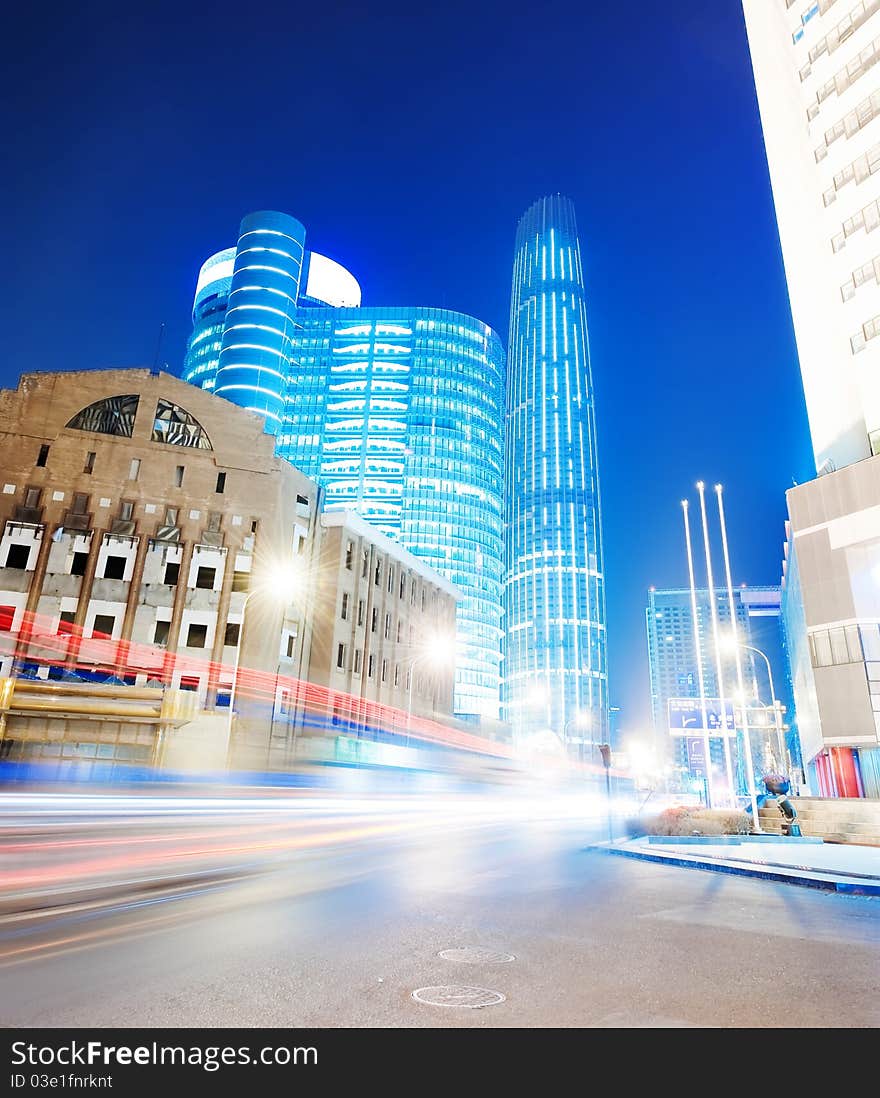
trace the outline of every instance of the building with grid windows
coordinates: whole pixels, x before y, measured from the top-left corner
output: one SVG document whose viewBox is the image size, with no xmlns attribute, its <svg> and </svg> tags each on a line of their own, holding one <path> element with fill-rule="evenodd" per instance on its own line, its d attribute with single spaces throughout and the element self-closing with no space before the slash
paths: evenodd
<svg viewBox="0 0 880 1098">
<path fill-rule="evenodd" d="M 277 436 L 277 452 L 323 488 L 326 512 L 351 510 L 458 588 L 455 714 L 464 719 L 498 720 L 500 687 L 504 351 L 497 333 L 475 318 L 449 310 L 417 307 L 360 307 L 360 287 L 340 265 L 303 247 L 301 269 L 289 258 L 305 238 L 293 218 L 265 211 L 243 219 L 238 247 L 214 255 L 201 268 L 193 309 L 193 331 L 184 368 L 184 379 L 266 415 L 267 429 Z M 253 247 L 274 247 L 272 233 L 284 233 L 276 266 L 272 252 L 253 252 Z"/>
<path fill-rule="evenodd" d="M 803 749 L 810 785 L 824 796 L 880 796 L 880 403 L 880 232 L 880 103 L 880 0 L 742 0 L 818 478 L 789 489 L 783 581 L 783 610 Z"/>
<path fill-rule="evenodd" d="M 503 714 L 517 736 L 549 732 L 564 740 L 608 740 L 608 721 L 604 578 L 594 404 L 587 328 L 584 277 L 572 202 L 557 195 L 538 200 L 520 219 L 516 238 L 510 318 L 507 379 Z"/>
<path fill-rule="evenodd" d="M 737 633 L 742 646 L 741 661 L 747 706 L 745 723 L 740 699 L 736 697 L 738 682 L 735 653 L 720 645 L 721 690 L 713 633 L 709 588 L 696 590 L 697 621 L 695 627 L 690 588 L 649 589 L 646 622 L 655 752 L 657 757 L 691 778 L 701 776 L 705 752 L 699 684 L 700 669 L 707 703 L 707 723 L 720 731 L 710 736 L 711 762 L 719 782 L 724 783 L 726 764 L 721 728 L 721 697 L 741 738 L 744 725 L 750 729 L 752 758 L 758 784 L 763 773 L 779 770 L 787 773 L 799 758 L 784 646 L 778 586 L 735 588 L 733 594 Z M 727 589 L 715 589 L 716 612 L 720 638 L 730 635 L 731 610 Z M 743 752 L 735 743 L 732 758 L 739 793 L 748 791 Z M 700 728 L 691 735 L 687 734 L 688 717 L 681 719 L 681 713 L 699 715 Z M 777 719 L 774 703 L 777 699 L 783 706 Z"/>
</svg>

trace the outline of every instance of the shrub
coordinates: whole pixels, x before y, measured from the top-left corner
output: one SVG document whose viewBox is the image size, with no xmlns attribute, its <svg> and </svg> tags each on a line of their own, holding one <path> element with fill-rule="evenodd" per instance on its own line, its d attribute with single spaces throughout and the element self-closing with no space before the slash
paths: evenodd
<svg viewBox="0 0 880 1098">
<path fill-rule="evenodd" d="M 663 810 L 658 814 L 642 816 L 627 820 L 625 825 L 627 833 L 632 837 L 644 835 L 689 836 L 694 834 L 707 835 L 748 834 L 752 831 L 750 815 L 744 811 L 736 809 L 709 809 L 699 806 L 677 806 Z"/>
</svg>

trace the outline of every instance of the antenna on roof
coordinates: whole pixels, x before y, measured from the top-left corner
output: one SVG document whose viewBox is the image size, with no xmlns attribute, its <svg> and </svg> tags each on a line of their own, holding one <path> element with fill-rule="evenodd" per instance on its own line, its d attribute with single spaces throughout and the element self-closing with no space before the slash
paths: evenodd
<svg viewBox="0 0 880 1098">
<path fill-rule="evenodd" d="M 159 373 L 158 365 L 159 357 L 165 328 L 165 324 L 163 321 L 160 326 L 152 370 L 153 373 Z"/>
</svg>

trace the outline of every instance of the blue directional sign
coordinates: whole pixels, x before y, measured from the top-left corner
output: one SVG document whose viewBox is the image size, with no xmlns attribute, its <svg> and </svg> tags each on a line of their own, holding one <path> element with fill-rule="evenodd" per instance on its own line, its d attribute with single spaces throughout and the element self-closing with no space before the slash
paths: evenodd
<svg viewBox="0 0 880 1098">
<path fill-rule="evenodd" d="M 692 735 L 704 732 L 707 728 L 710 735 L 733 735 L 735 731 L 734 709 L 731 701 L 725 700 L 723 711 L 720 698 L 706 698 L 705 703 L 706 721 L 704 726 L 702 703 L 700 699 L 688 698 L 670 698 L 668 702 L 668 722 L 670 735 Z"/>
</svg>

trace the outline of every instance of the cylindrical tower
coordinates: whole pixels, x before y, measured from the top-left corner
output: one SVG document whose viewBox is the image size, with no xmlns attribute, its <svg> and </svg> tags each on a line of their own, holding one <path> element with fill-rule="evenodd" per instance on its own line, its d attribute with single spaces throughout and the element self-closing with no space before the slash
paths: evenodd
<svg viewBox="0 0 880 1098">
<path fill-rule="evenodd" d="M 595 421 L 583 273 L 573 204 L 559 195 L 534 202 L 518 223 L 513 272 L 507 373 L 504 634 L 502 710 L 520 740 L 532 733 L 552 733 L 565 743 L 608 740 L 608 716 L 604 579 Z"/>
<path fill-rule="evenodd" d="M 282 421 L 295 327 L 295 319 L 304 252 L 305 229 L 296 219 L 275 211 L 258 211 L 242 219 L 228 301 L 214 392 L 239 405 L 265 415 L 267 431 L 276 433 Z"/>
<path fill-rule="evenodd" d="M 211 391 L 215 388 L 226 313 L 231 285 L 236 249 L 231 248 L 215 253 L 204 262 L 199 272 L 192 312 L 193 329 L 188 345 L 183 371 L 184 380 Z"/>
</svg>

